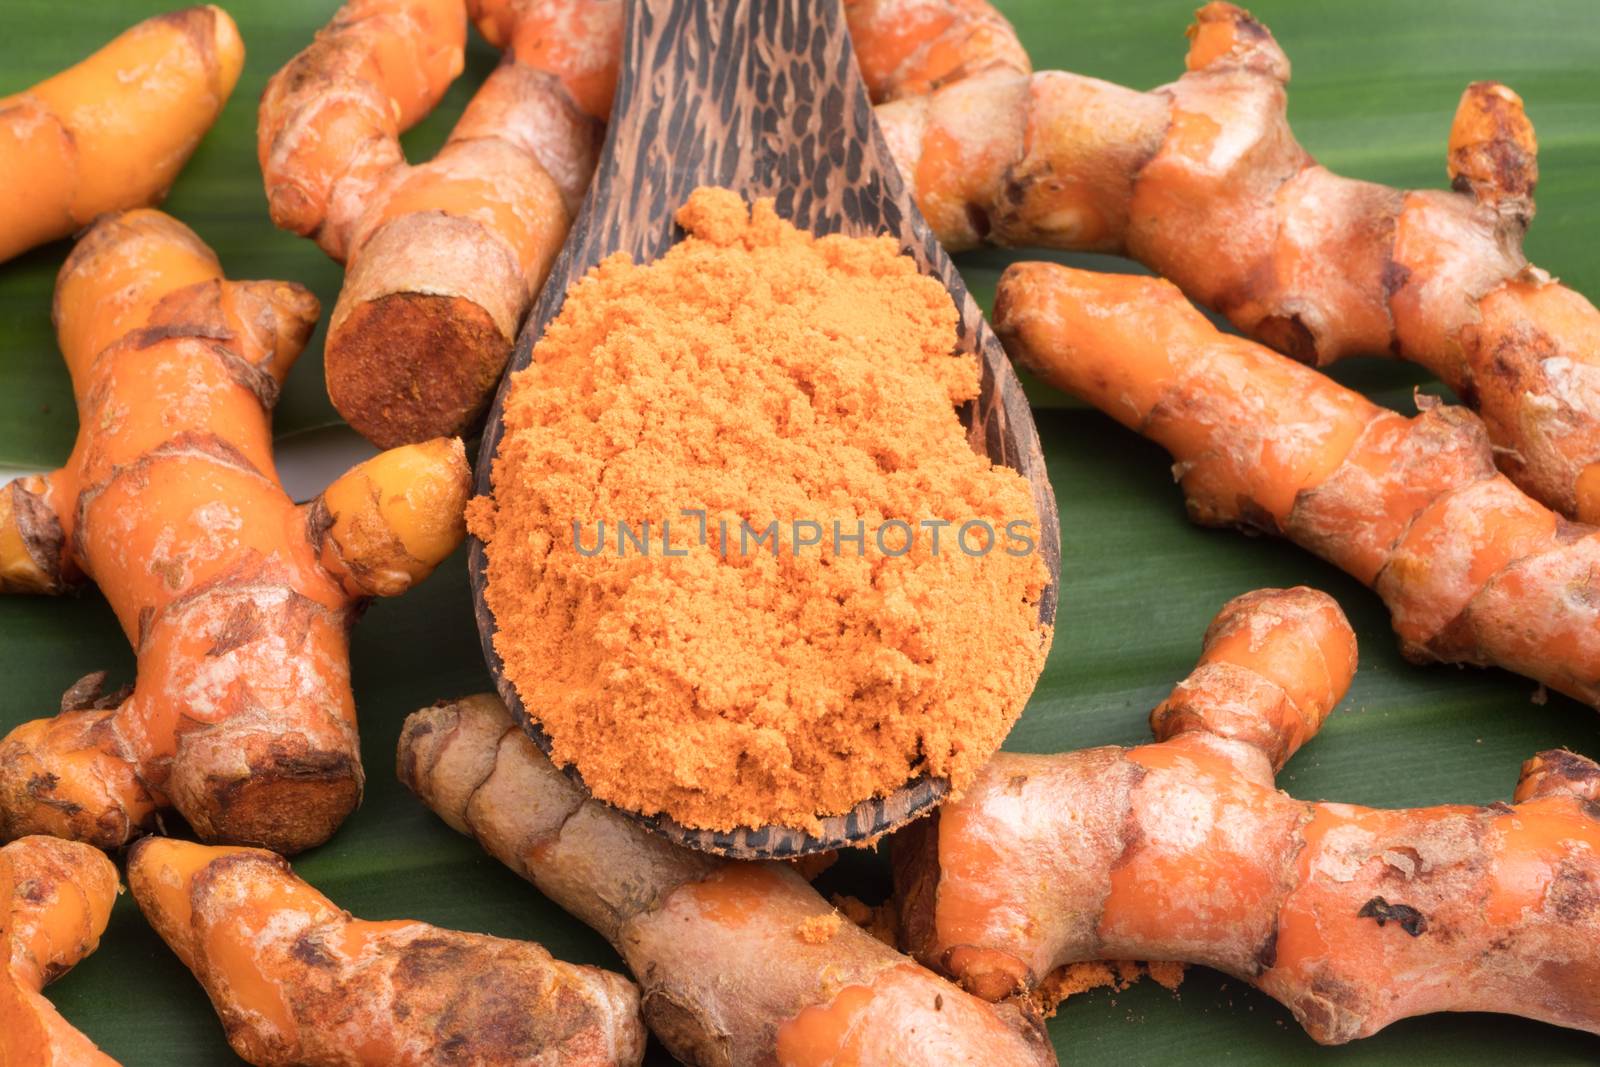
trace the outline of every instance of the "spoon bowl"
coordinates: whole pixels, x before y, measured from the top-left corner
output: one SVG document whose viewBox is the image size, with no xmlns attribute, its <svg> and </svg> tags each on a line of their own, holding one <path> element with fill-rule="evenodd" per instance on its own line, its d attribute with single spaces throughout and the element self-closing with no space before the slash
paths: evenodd
<svg viewBox="0 0 1600 1067">
<path fill-rule="evenodd" d="M 503 412 L 512 374 L 530 364 L 534 344 L 560 310 L 569 287 L 608 255 L 625 250 L 640 264 L 656 259 L 680 237 L 672 216 L 694 189 L 707 184 L 732 189 L 748 200 L 771 196 L 779 215 L 816 234 L 892 235 L 924 273 L 944 283 L 960 315 L 958 350 L 976 354 L 981 363 L 981 395 L 959 412 L 973 450 L 1021 473 L 1029 481 L 1041 524 L 1038 544 L 1050 576 L 1039 606 L 1042 623 L 1054 621 L 1059 583 L 1060 536 L 1055 502 L 1029 407 L 1004 352 L 956 270 L 918 211 L 890 156 L 859 75 L 838 0 L 630 0 L 615 105 L 597 169 L 578 217 L 521 334 L 489 414 L 475 470 L 476 493 L 491 494 L 491 469 L 503 431 Z M 788 858 L 870 841 L 932 809 L 948 791 L 948 781 L 925 775 L 823 822 L 817 833 L 776 826 L 718 831 L 691 829 L 665 817 L 626 813 L 680 845 L 737 858 Z M 486 546 L 474 537 L 469 548 L 470 578 L 483 652 L 502 699 L 542 751 L 551 752 L 551 740 L 519 698 L 494 647 L 495 621 L 486 604 Z M 577 769 L 568 766 L 566 774 L 582 786 Z"/>
</svg>

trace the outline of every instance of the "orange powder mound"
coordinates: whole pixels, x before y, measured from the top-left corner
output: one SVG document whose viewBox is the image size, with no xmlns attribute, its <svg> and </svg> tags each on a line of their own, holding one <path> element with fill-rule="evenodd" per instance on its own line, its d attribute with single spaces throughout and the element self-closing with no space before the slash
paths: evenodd
<svg viewBox="0 0 1600 1067">
<path fill-rule="evenodd" d="M 920 274 L 891 238 L 815 237 L 725 190 L 700 189 L 677 215 L 688 236 L 651 265 L 614 255 L 578 282 L 511 387 L 493 477 L 493 502 L 473 506 L 468 523 L 487 543 L 487 600 L 499 626 L 496 647 L 523 703 L 549 732 L 556 761 L 575 765 L 595 796 L 619 806 L 709 829 L 780 824 L 804 828 L 925 773 L 949 778 L 959 791 L 1000 744 L 1038 678 L 1051 634 L 1037 619 L 1046 566 L 1006 524 L 1039 524 L 1025 479 L 973 452 L 954 409 L 979 393 L 976 359 L 954 353 L 957 313 L 941 284 Z M 975 520 L 997 531 L 993 550 L 969 556 L 955 542 L 960 525 Z M 974 553 L 988 543 L 977 528 L 967 542 Z"/>
</svg>

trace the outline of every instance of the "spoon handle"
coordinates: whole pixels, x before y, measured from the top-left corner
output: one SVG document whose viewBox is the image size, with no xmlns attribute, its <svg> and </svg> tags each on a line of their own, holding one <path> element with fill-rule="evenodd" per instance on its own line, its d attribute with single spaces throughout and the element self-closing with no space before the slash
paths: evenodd
<svg viewBox="0 0 1600 1067">
<path fill-rule="evenodd" d="M 577 263 L 588 264 L 620 248 L 643 260 L 662 254 L 677 235 L 666 221 L 696 187 L 710 184 L 735 189 L 747 198 L 774 197 L 780 215 L 813 232 L 904 232 L 907 200 L 889 196 L 884 176 L 895 173 L 878 136 L 837 0 L 630 0 L 624 51 L 611 127 L 594 184 L 597 209 L 570 245 Z"/>
</svg>

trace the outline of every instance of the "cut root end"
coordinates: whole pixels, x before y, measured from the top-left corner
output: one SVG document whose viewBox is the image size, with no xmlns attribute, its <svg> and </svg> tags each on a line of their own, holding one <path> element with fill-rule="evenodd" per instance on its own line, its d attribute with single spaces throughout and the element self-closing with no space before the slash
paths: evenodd
<svg viewBox="0 0 1600 1067">
<path fill-rule="evenodd" d="M 379 297 L 351 309 L 328 340 L 326 355 L 327 388 L 334 406 L 358 432 L 380 447 L 388 448 L 438 437 L 464 436 L 482 416 L 512 348 L 487 311 L 463 298 L 404 292 Z"/>
</svg>

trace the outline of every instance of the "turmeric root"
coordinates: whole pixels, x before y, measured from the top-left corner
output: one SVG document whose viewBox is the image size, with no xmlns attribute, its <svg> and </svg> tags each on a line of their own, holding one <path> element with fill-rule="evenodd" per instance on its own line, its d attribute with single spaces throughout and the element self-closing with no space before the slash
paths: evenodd
<svg viewBox="0 0 1600 1067">
<path fill-rule="evenodd" d="M 1250 341 L 1218 332 L 1170 283 L 1151 278 L 1096 274 L 1038 262 L 1008 268 L 999 285 L 994 325 L 1012 355 L 1048 382 L 1089 402 L 1172 452 L 1193 520 L 1206 525 L 1230 525 L 1284 536 L 1373 587 L 1388 606 L 1404 652 L 1412 661 L 1493 665 L 1516 671 L 1594 706 L 1600 702 L 1600 530 L 1569 523 L 1525 495 L 1494 468 L 1492 447 L 1481 422 L 1467 410 L 1420 399 L 1422 413 L 1410 419 L 1371 403 L 1316 371 Z"/>
<path fill-rule="evenodd" d="M 672 1054 L 688 1064 L 895 1067 L 929 1064 L 1044 1065 L 1056 1062 L 1036 1016 L 1017 1005 L 990 1006 L 935 976 L 841 917 L 789 865 L 734 862 L 674 846 L 581 792 L 542 755 L 495 697 L 479 696 L 418 711 L 408 719 L 398 747 L 399 776 L 439 815 L 612 942 L 643 986 L 643 1017 Z"/>
<path fill-rule="evenodd" d="M 156 16 L 134 26 L 82 62 L 18 94 L 0 99 L 0 246 L 0 262 L 47 241 L 65 237 L 103 213 L 155 204 L 163 197 L 231 94 L 243 64 L 243 46 L 233 20 L 222 9 L 207 4 Z"/>
<path fill-rule="evenodd" d="M 895 846 L 896 882 L 903 904 L 903 927 L 917 956 L 988 998 L 1024 993 L 1059 964 L 1094 958 L 1169 959 L 1205 964 L 1249 982 L 1285 1004 L 1315 1040 L 1332 1045 L 1369 1035 L 1398 1019 L 1438 1011 L 1494 1011 L 1600 1033 L 1600 813 L 1593 802 L 1600 766 L 1568 752 L 1545 752 L 1526 766 L 1515 804 L 1389 810 L 1296 801 L 1273 788 L 1273 775 L 1345 691 L 1355 663 L 1354 636 L 1329 597 L 1302 589 L 1253 593 L 1229 603 L 1208 632 L 1201 664 L 1151 716 L 1157 744 L 1040 756 L 1001 753 L 971 792 L 906 830 Z"/>
<path fill-rule="evenodd" d="M 462 0 L 349 0 L 311 44 L 271 79 L 259 110 L 258 148 L 272 218 L 278 226 L 315 238 L 334 259 L 347 264 L 346 280 L 330 320 L 324 360 L 330 399 L 351 425 L 381 447 L 465 432 L 482 412 L 509 355 L 518 327 L 564 238 L 595 162 L 615 64 L 596 75 L 594 55 L 617 50 L 609 35 L 620 30 L 619 0 L 475 0 L 472 7 L 490 39 L 506 48 L 506 59 L 472 99 L 441 152 L 429 163 L 409 167 L 402 154 L 399 134 L 427 114 L 462 68 L 467 15 Z"/>
<path fill-rule="evenodd" d="M 924 213 L 947 248 L 968 248 L 982 241 L 1123 253 L 1143 262 L 1259 340 L 1308 363 L 1323 365 L 1348 355 L 1390 353 L 1428 368 L 1483 417 L 1500 467 L 1529 495 L 1569 517 L 1600 522 L 1600 312 L 1527 261 L 1521 251 L 1537 176 L 1535 133 L 1515 92 L 1494 82 L 1473 83 L 1465 90 L 1450 133 L 1447 165 L 1454 191 L 1405 191 L 1337 176 L 1318 165 L 1293 138 L 1285 114 L 1289 62 L 1266 28 L 1230 3 L 1203 6 L 1191 31 L 1186 75 L 1148 94 L 1072 74 L 992 72 L 936 94 L 880 107 L 877 117 Z"/>
<path fill-rule="evenodd" d="M 638 991 L 626 978 L 594 967 L 559 962 L 537 944 L 449 930 L 410 920 L 371 922 L 353 918 L 292 873 L 284 859 L 269 852 L 150 837 L 137 842 L 129 853 L 128 878 L 134 897 L 150 923 L 204 986 L 237 1054 L 258 1067 L 429 1067 L 439 1064 L 486 1067 L 639 1064 L 644 1050 Z"/>
<path fill-rule="evenodd" d="M 1011 24 L 985 0 L 845 0 L 844 9 L 859 68 L 873 103 L 925 94 L 975 75 L 997 70 L 1027 76 L 1033 68 Z"/>
<path fill-rule="evenodd" d="M 86 575 L 99 585 L 138 654 L 138 681 L 128 698 L 102 696 L 92 681 L 69 691 L 59 716 L 23 724 L 0 742 L 0 837 L 44 832 L 114 848 L 151 827 L 160 808 L 175 807 L 203 838 L 267 844 L 281 851 L 301 850 L 327 838 L 359 800 L 362 783 L 348 664 L 348 629 L 367 596 L 394 594 L 425 577 L 461 541 L 469 472 L 460 441 L 439 440 L 380 455 L 345 474 L 312 503 L 296 507 L 278 483 L 271 454 L 270 409 L 317 316 L 317 302 L 303 287 L 275 281 L 225 281 L 215 255 L 186 227 L 157 211 L 143 210 L 104 218 L 86 233 L 60 270 L 53 315 L 79 407 L 79 440 L 66 466 L 46 476 L 21 478 L 0 489 L 0 592 L 62 592 Z"/>
<path fill-rule="evenodd" d="M 93 952 L 105 929 L 119 888 L 115 867 L 102 853 L 84 844 L 35 835 L 0 848 L 0 944 L 6 953 L 4 977 L 0 977 L 0 1063 L 31 1067 L 116 1067 L 116 1063 L 59 1014 L 40 991 Z"/>
</svg>

